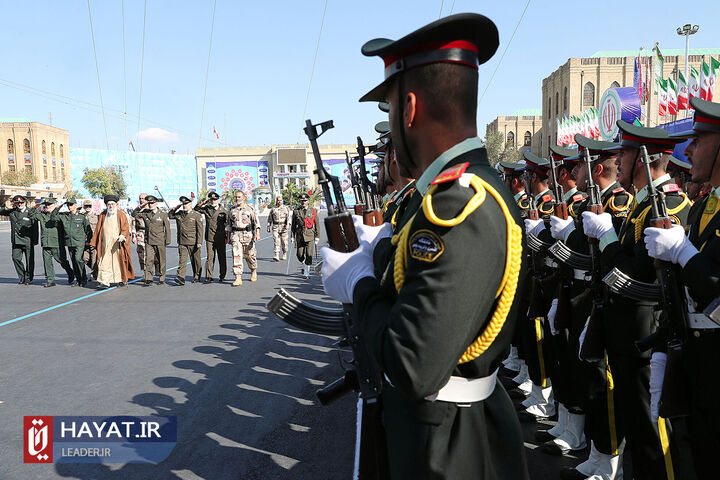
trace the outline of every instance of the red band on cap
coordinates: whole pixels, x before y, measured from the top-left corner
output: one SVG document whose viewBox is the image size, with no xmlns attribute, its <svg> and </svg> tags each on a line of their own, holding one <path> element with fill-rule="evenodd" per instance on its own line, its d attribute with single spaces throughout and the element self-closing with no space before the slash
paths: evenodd
<svg viewBox="0 0 720 480">
<path fill-rule="evenodd" d="M 697 122 L 709 124 L 720 125 L 720 119 L 705 117 L 700 114 L 699 115 L 696 111 L 694 118 L 694 123 L 699 123 Z"/>
<path fill-rule="evenodd" d="M 626 140 L 646 145 L 655 145 L 672 146 L 671 153 L 674 149 L 675 144 L 677 143 L 670 140 L 656 139 L 651 139 L 640 137 L 635 136 L 630 134 L 623 133 L 622 140 Z"/>
<path fill-rule="evenodd" d="M 469 50 L 476 54 L 479 52 L 478 46 L 471 42 L 464 40 L 455 40 L 449 42 L 443 41 L 431 42 L 415 45 L 402 51 L 393 53 L 383 58 L 385 66 L 386 67 L 401 58 L 414 54 L 436 50 L 453 49 L 451 48 Z"/>
</svg>

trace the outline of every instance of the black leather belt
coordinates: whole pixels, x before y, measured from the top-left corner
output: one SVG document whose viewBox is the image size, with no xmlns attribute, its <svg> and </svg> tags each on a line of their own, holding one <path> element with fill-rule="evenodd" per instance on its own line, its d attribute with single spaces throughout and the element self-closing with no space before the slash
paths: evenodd
<svg viewBox="0 0 720 480">
<path fill-rule="evenodd" d="M 248 232 L 252 230 L 252 228 L 251 226 L 247 226 L 245 227 L 241 227 L 243 228 L 237 227 L 232 227 L 232 230 L 235 231 L 248 231 Z"/>
</svg>

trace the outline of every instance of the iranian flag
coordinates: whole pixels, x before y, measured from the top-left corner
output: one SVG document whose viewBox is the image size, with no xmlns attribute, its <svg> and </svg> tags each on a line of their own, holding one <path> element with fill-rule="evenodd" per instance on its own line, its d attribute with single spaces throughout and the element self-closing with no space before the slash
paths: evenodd
<svg viewBox="0 0 720 480">
<path fill-rule="evenodd" d="M 689 82 L 689 92 L 690 98 L 695 97 L 700 97 L 700 91 L 699 72 L 693 67 L 691 67 L 691 70 Z M 692 105 L 689 105 L 689 108 L 692 109 Z"/>
<path fill-rule="evenodd" d="M 667 102 L 668 98 L 667 87 L 667 81 L 661 78 L 658 78 L 658 98 L 659 116 L 667 116 Z"/>
<path fill-rule="evenodd" d="M 667 78 L 667 106 L 669 115 L 678 115 L 678 105 L 677 86 L 672 78 Z"/>
<path fill-rule="evenodd" d="M 710 89 L 709 76 L 710 78 L 710 69 L 708 64 L 703 60 L 700 75 L 700 98 L 704 100 L 708 100 L 708 93 Z"/>
<path fill-rule="evenodd" d="M 593 137 L 598 139 L 601 135 L 599 124 L 599 117 L 597 108 L 593 108 L 592 110 L 593 120 Z"/>
<path fill-rule="evenodd" d="M 701 98 L 706 99 L 704 100 L 712 101 L 714 94 L 715 86 L 717 79 L 718 75 L 718 71 L 720 68 L 720 61 L 716 60 L 715 58 L 711 58 L 706 79 L 701 82 L 701 89 L 707 89 L 704 98 L 702 95 L 703 92 L 701 90 Z M 703 72 L 705 74 L 706 66 L 703 60 Z"/>
<path fill-rule="evenodd" d="M 678 110 L 684 110 L 688 109 L 689 101 L 689 95 L 687 82 L 683 73 L 684 72 L 679 72 L 678 93 L 678 98 L 677 96 L 678 104 Z"/>
</svg>

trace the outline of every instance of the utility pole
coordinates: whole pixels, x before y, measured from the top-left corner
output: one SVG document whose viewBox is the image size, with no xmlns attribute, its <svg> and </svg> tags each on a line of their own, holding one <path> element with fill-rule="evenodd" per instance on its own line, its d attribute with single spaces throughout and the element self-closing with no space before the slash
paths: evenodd
<svg viewBox="0 0 720 480">
<path fill-rule="evenodd" d="M 699 29 L 698 25 L 685 24 L 681 27 L 676 28 L 677 34 L 681 36 L 685 36 L 686 41 L 685 52 L 685 69 L 684 74 L 686 83 L 686 87 L 688 90 L 688 103 L 690 99 L 689 85 L 690 81 L 688 76 L 689 62 L 689 41 L 690 35 L 697 33 Z M 685 115 L 686 119 L 689 115 L 689 104 L 687 110 L 686 108 Z"/>
</svg>

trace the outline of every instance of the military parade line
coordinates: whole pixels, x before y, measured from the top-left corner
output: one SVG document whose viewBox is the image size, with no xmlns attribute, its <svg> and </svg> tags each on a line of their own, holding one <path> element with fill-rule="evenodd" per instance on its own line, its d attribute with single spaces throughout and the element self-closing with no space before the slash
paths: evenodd
<svg viewBox="0 0 720 480">
<path fill-rule="evenodd" d="M 695 113 L 691 130 L 674 134 L 617 120 L 619 141 L 603 142 L 576 135 L 577 151 L 553 145 L 548 159 L 524 152 L 524 162 L 491 164 L 476 129 L 478 68 L 494 56 L 499 43 L 496 25 L 482 14 L 457 14 L 437 20 L 395 41 L 383 38 L 367 41 L 360 52 L 384 61 L 384 79 L 359 100 L 377 103 L 390 120 L 376 125 L 380 142 L 368 149 L 358 137 L 357 158 L 347 160 L 357 205 L 345 205 L 339 180 L 325 171 L 316 140 L 334 127 L 333 121 L 305 124 L 328 214 L 323 220 L 329 245 L 320 248 L 322 286 L 338 303 L 335 308 L 321 308 L 279 293 L 267 307 L 290 325 L 317 333 L 335 333 L 354 356 L 343 377 L 317 394 L 324 405 L 351 391 L 359 393 L 355 479 L 530 479 L 520 422 L 556 421 L 552 428 L 535 431 L 542 452 L 550 456 L 585 455 L 582 462 L 561 472 L 560 479 L 705 479 L 718 477 L 720 360 L 720 104 L 692 98 Z M 130 241 L 142 252 L 145 286 L 165 279 L 164 250 L 169 241 L 169 217 L 177 220 L 181 265 L 190 258 L 194 281 L 200 281 L 201 215 L 205 215 L 206 281 L 212 281 L 214 256 L 223 266 L 225 245 L 232 244 L 234 285 L 242 284 L 243 257 L 254 281 L 257 269 L 254 245 L 261 229 L 256 213 L 238 192 L 233 209 L 224 210 L 215 195 L 193 208 L 188 197 L 168 215 L 157 209 L 158 198 L 146 196 L 130 217 L 117 213 L 116 198 L 109 197 L 94 229 L 69 199 L 69 214 L 59 214 L 50 199 L 44 212 L 26 208 L 24 199 L 16 197 L 14 208 L 1 211 L 13 221 L 13 257 L 21 284 L 32 282 L 32 224 L 41 222 L 48 287 L 55 260 L 81 285 L 87 283 L 82 255 L 87 252 L 101 288 L 131 279 Z M 269 217 L 275 240 L 275 261 L 288 252 L 282 233 L 291 230 L 306 277 L 318 237 L 317 212 L 304 201 L 293 213 L 281 205 Z M 372 149 L 380 158 L 375 183 L 368 178 L 364 157 Z M 686 163 L 671 157 L 676 144 L 688 140 Z M 73 263 L 63 260 L 59 231 Z M 183 284 L 185 267 L 174 281 Z"/>
</svg>

